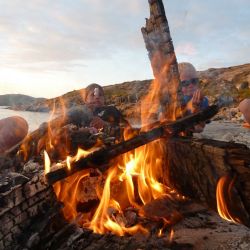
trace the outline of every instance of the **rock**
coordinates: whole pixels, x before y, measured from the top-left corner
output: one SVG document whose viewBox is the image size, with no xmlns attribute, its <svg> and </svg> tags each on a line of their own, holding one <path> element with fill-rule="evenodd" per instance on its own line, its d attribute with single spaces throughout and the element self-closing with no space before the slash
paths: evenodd
<svg viewBox="0 0 250 250">
<path fill-rule="evenodd" d="M 232 104 L 233 104 L 234 100 L 234 98 L 230 95 L 226 95 L 224 94 L 220 96 L 219 95 L 218 99 L 220 103 L 223 103 L 223 105 L 228 106 Z"/>
<path fill-rule="evenodd" d="M 244 128 L 239 122 L 239 120 L 236 122 L 221 120 L 223 121 L 213 121 L 209 124 L 207 124 L 204 130 L 201 134 L 194 134 L 194 135 L 197 139 L 198 137 L 212 139 L 224 141 L 233 141 L 233 142 L 245 144 L 246 146 L 250 147 L 250 129 Z"/>
<path fill-rule="evenodd" d="M 221 139 L 224 141 L 233 141 L 234 136 L 233 135 L 233 134 L 229 132 L 227 133 L 224 135 L 223 135 Z"/>
<path fill-rule="evenodd" d="M 245 81 L 241 83 L 239 87 L 239 91 L 240 90 L 248 89 L 249 88 L 249 84 L 248 81 Z"/>
<path fill-rule="evenodd" d="M 238 115 L 239 111 L 239 109 L 237 108 L 231 108 L 230 111 L 232 116 L 234 116 Z"/>
</svg>

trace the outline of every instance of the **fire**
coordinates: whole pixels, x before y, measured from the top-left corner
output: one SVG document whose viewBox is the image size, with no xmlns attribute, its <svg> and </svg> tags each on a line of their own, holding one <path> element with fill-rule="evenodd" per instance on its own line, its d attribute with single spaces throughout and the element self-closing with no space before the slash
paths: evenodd
<svg viewBox="0 0 250 250">
<path fill-rule="evenodd" d="M 77 204 L 78 200 L 77 197 L 80 184 L 81 186 L 81 181 L 85 178 L 89 176 L 89 170 L 84 170 L 80 172 L 73 175 L 69 177 L 64 181 L 58 182 L 53 185 L 56 195 L 58 199 L 59 200 L 64 203 L 64 205 L 63 212 L 66 219 L 71 220 L 76 218 L 78 213 L 77 210 Z M 82 150 L 84 149 L 79 148 L 76 155 L 72 157 L 68 156 L 67 156 L 65 161 L 68 169 L 70 172 L 72 162 L 80 161 L 79 160 L 80 158 L 85 157 L 97 149 L 92 149 L 88 151 Z M 49 172 L 49 167 L 51 164 L 47 153 L 45 150 L 45 173 Z"/>
<path fill-rule="evenodd" d="M 109 232 L 122 236 L 139 232 L 145 234 L 150 232 L 139 223 L 131 226 L 127 224 L 126 217 L 123 211 L 128 208 L 140 210 L 144 205 L 164 195 L 177 197 L 175 192 L 168 187 L 162 184 L 163 167 L 166 163 L 165 154 L 165 140 L 159 139 L 125 154 L 120 156 L 116 164 L 111 167 L 105 175 L 105 185 L 100 184 L 94 187 L 100 200 L 99 205 L 95 210 L 91 211 L 91 215 L 87 220 L 78 219 L 81 217 L 77 209 L 79 190 L 82 181 L 90 175 L 89 170 L 83 171 L 75 174 L 62 181 L 58 182 L 54 185 L 55 192 L 59 200 L 64 203 L 63 212 L 67 220 L 78 220 L 77 222 L 83 226 L 91 229 L 96 233 L 103 234 Z M 150 128 L 149 124 L 154 120 L 160 120 L 158 119 L 173 121 L 180 114 L 178 109 L 177 100 L 177 81 L 172 80 L 170 81 L 164 80 L 171 67 L 167 64 L 159 74 L 156 80 L 153 81 L 149 93 L 141 102 L 142 125 L 145 131 Z M 74 157 L 66 156 L 66 161 L 69 172 L 73 162 L 85 157 L 97 148 L 93 148 L 88 151 L 80 149 Z M 160 100 L 164 93 L 171 95 L 171 102 L 169 103 L 167 112 L 162 112 L 161 117 L 157 117 L 160 105 Z M 130 129 L 126 129 L 124 135 L 125 139 L 133 137 L 135 133 Z M 115 193 L 112 189 L 115 185 L 120 190 Z M 166 225 L 171 224 L 166 218 Z M 173 238 L 173 231 L 171 231 L 170 238 Z M 142 216 L 139 212 L 138 216 Z M 161 235 L 162 231 L 158 233 Z"/>
<path fill-rule="evenodd" d="M 118 174 L 118 180 L 125 183 L 125 189 L 130 205 L 136 208 L 141 208 L 141 203 L 145 204 L 159 197 L 165 193 L 164 187 L 158 180 L 161 175 L 162 160 L 156 157 L 156 152 L 160 152 L 163 147 L 160 147 L 160 141 L 158 141 L 142 147 L 135 150 L 133 154 L 129 153 L 124 155 L 124 167 L 119 165 L 118 168 L 116 167 L 109 173 L 105 184 L 102 197 L 98 208 L 91 222 L 90 227 L 95 233 L 104 233 L 108 230 L 121 236 L 127 233 L 135 232 L 137 230 L 145 233 L 148 231 L 138 224 L 136 227 L 128 228 L 123 225 L 117 223 L 114 218 L 108 215 L 108 209 L 112 207 L 111 202 L 112 199 L 110 189 L 111 183 L 116 180 Z M 135 190 L 137 188 L 140 200 L 136 199 L 135 194 Z M 115 208 L 120 211 L 120 209 Z"/>
<path fill-rule="evenodd" d="M 52 142 L 53 132 L 53 131 L 51 127 L 50 122 L 48 124 L 48 140 L 47 145 L 48 149 L 53 149 L 54 147 Z M 49 120 L 52 120 L 52 118 L 54 115 L 56 111 L 55 100 L 53 103 L 53 108 L 51 113 L 50 116 Z"/>
<path fill-rule="evenodd" d="M 121 189 L 121 193 L 125 193 L 129 202 L 129 206 L 139 209 L 145 204 L 167 193 L 171 196 L 172 190 L 166 187 L 159 181 L 162 175 L 162 171 L 164 148 L 162 141 L 158 140 L 147 145 L 139 148 L 122 156 L 122 160 L 119 164 L 114 166 L 107 174 L 107 176 L 103 190 L 100 191 L 100 187 L 96 187 L 100 193 L 100 201 L 99 205 L 90 221 L 80 222 L 83 226 L 88 227 L 97 233 L 105 233 L 110 231 L 118 235 L 122 236 L 126 234 L 132 234 L 140 232 L 145 234 L 149 232 L 140 224 L 128 227 L 126 225 L 126 219 L 122 220 L 116 218 L 124 218 L 123 209 L 120 205 L 120 200 L 112 196 L 111 188 L 113 184 L 119 182 L 124 184 Z M 77 207 L 79 188 L 83 179 L 89 175 L 89 171 L 85 170 L 54 184 L 54 189 L 58 199 L 64 203 L 63 213 L 66 219 L 71 220 L 77 219 L 78 215 Z M 79 148 L 77 154 L 73 157 L 67 156 L 65 161 L 66 161 L 69 171 L 70 170 L 72 162 L 77 161 L 81 158 L 86 156 L 94 150 L 86 151 Z M 49 172 L 50 161 L 47 153 L 45 150 L 45 160 L 46 172 Z"/>
<path fill-rule="evenodd" d="M 85 158 L 87 156 L 91 153 L 95 151 L 96 150 L 98 149 L 94 149 L 87 151 L 80 148 L 79 147 L 77 153 L 74 157 L 68 156 L 66 158 L 66 164 L 69 171 L 71 170 L 71 164 L 72 162 L 76 162 L 80 160 L 81 158 Z"/>
<path fill-rule="evenodd" d="M 51 164 L 50 159 L 47 152 L 45 150 L 44 152 L 44 160 L 45 170 L 45 174 L 49 173 L 50 171 Z"/>
<path fill-rule="evenodd" d="M 79 147 L 76 155 L 73 159 L 74 160 L 77 162 L 78 161 L 82 158 L 86 157 L 87 156 L 91 153 L 95 151 L 96 149 L 94 151 L 94 149 L 87 151 L 80 148 Z"/>
<path fill-rule="evenodd" d="M 163 235 L 163 229 L 161 228 L 158 233 L 158 237 L 162 237 Z"/>
<path fill-rule="evenodd" d="M 87 171 L 82 171 L 72 176 L 68 177 L 65 181 L 61 182 L 58 182 L 53 185 L 55 191 L 56 197 L 57 195 L 58 200 L 62 201 L 64 204 L 63 212 L 66 219 L 70 221 L 75 220 L 78 214 L 77 209 L 77 203 L 78 201 L 77 196 L 79 188 L 79 186 L 81 183 L 82 179 L 83 179 L 89 176 L 89 171 L 85 170 Z"/>
<path fill-rule="evenodd" d="M 117 174 L 118 169 L 116 168 L 112 168 L 114 169 L 111 169 L 106 180 L 104 188 L 102 197 L 100 201 L 100 203 L 97 209 L 89 226 L 94 232 L 102 234 L 106 232 L 111 231 L 115 234 L 120 236 L 124 236 L 126 234 L 133 234 L 137 232 L 140 232 L 145 234 L 149 232 L 148 231 L 140 225 L 136 225 L 131 227 L 126 227 L 124 222 L 123 221 L 119 223 L 113 213 L 108 211 L 113 211 L 114 211 L 119 214 L 122 214 L 122 211 L 118 202 L 115 200 L 111 198 L 111 193 L 110 189 L 112 180 L 114 179 Z M 113 208 L 113 210 L 108 209 Z"/>
<path fill-rule="evenodd" d="M 67 167 L 70 172 L 71 169 L 71 157 L 69 156 L 68 155 L 66 159 L 67 165 Z"/>
<path fill-rule="evenodd" d="M 172 228 L 169 235 L 169 242 L 173 242 L 174 236 L 174 230 Z"/>
<path fill-rule="evenodd" d="M 231 199 L 232 193 L 232 189 L 234 184 L 234 180 L 233 180 L 228 176 L 224 176 L 220 178 L 218 182 L 216 192 L 217 208 L 219 215 L 224 219 L 228 221 L 237 223 L 241 223 L 240 219 L 233 215 L 233 214 L 230 209 L 230 208 L 232 204 L 232 197 Z"/>
</svg>

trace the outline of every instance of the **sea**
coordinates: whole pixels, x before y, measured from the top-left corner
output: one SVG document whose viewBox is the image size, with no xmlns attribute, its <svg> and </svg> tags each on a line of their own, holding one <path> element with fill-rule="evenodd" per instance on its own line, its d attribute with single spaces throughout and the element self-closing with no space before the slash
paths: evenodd
<svg viewBox="0 0 250 250">
<path fill-rule="evenodd" d="M 29 132 L 31 132 L 37 129 L 43 122 L 47 122 L 48 121 L 52 118 L 50 113 L 40 112 L 21 111 L 10 110 L 7 106 L 0 106 L 0 119 L 6 118 L 12 116 L 20 116 L 22 117 L 28 122 L 29 126 Z"/>
</svg>

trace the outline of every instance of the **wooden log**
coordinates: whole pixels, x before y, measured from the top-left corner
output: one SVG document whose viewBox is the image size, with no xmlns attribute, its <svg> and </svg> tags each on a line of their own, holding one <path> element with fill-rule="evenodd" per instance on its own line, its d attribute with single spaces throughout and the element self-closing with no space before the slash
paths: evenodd
<svg viewBox="0 0 250 250">
<path fill-rule="evenodd" d="M 179 83 L 180 81 L 177 62 L 169 27 L 167 18 L 165 12 L 164 6 L 162 0 L 149 0 L 150 17 L 146 21 L 146 25 L 141 30 L 150 61 L 154 76 L 156 81 L 154 82 L 153 87 L 155 95 L 154 96 L 153 101 L 158 102 L 160 99 L 165 108 L 164 113 L 165 117 L 170 117 L 174 114 L 178 114 L 178 110 L 181 106 L 183 102 L 183 95 Z"/>
<path fill-rule="evenodd" d="M 136 148 L 167 135 L 168 136 L 175 135 L 192 127 L 196 124 L 202 121 L 206 121 L 215 115 L 218 111 L 218 105 L 214 105 L 209 107 L 204 110 L 180 119 L 174 122 L 163 124 L 147 132 L 143 132 L 137 136 L 134 137 L 128 140 L 112 146 L 108 148 L 103 148 L 99 150 L 92 153 L 86 157 L 81 159 L 76 162 L 71 162 L 71 170 L 68 170 L 66 163 L 60 169 L 53 170 L 45 175 L 49 184 L 52 184 L 69 176 L 81 170 L 89 168 L 98 168 L 103 171 L 108 167 L 107 163 L 115 157 L 130 151 Z"/>
<path fill-rule="evenodd" d="M 0 194 L 0 220 L 1 224 L 0 233 L 0 249 L 14 249 L 12 245 L 23 238 L 25 231 L 27 234 L 32 230 L 27 228 L 31 227 L 40 218 L 49 217 L 50 209 L 57 211 L 59 214 L 59 204 L 56 199 L 52 186 L 49 186 L 44 183 L 44 175 L 38 175 L 28 182 L 21 184 L 17 185 L 6 192 Z M 18 237 L 23 233 L 23 237 Z"/>
<path fill-rule="evenodd" d="M 216 193 L 217 184 L 220 178 L 226 176 L 234 178 L 235 182 L 232 189 L 228 189 L 224 190 L 225 202 L 231 214 L 234 218 L 238 218 L 241 223 L 249 227 L 250 225 L 250 149 L 244 145 L 205 139 L 172 138 L 166 142 L 166 165 L 164 168 L 164 183 L 174 188 L 180 193 L 186 196 L 204 203 L 212 209 L 217 210 Z"/>
</svg>

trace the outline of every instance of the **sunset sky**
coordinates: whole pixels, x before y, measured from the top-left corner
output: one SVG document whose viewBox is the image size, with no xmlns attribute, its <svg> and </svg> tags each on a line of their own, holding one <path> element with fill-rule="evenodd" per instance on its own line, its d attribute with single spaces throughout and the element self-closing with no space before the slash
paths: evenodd
<svg viewBox="0 0 250 250">
<path fill-rule="evenodd" d="M 0 94 L 15 93 L 25 94 L 37 97 L 54 97 L 75 89 L 80 89 L 94 82 L 105 85 L 133 80 L 142 80 L 152 78 L 151 68 L 140 30 L 145 24 L 145 18 L 149 16 L 148 0 L 142 0 L 37 0 L 0 0 Z M 212 67 L 224 67 L 250 63 L 250 0 L 212 0 L 208 1 L 196 0 L 163 0 L 178 61 L 191 61 L 200 71 Z"/>
</svg>

